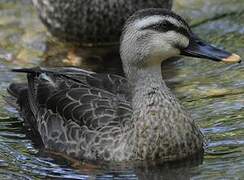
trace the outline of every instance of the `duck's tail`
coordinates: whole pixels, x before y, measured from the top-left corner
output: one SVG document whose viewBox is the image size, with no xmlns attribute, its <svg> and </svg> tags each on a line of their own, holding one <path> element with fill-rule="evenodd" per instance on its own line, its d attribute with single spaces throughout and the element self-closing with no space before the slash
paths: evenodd
<svg viewBox="0 0 244 180">
<path fill-rule="evenodd" d="M 27 84 L 25 83 L 11 83 L 8 88 L 7 90 L 10 95 L 16 98 L 18 98 L 21 94 L 23 91 L 23 90 L 27 88 Z"/>
<path fill-rule="evenodd" d="M 19 111 L 20 110 L 20 106 L 18 102 L 19 97 L 20 99 L 21 93 L 23 96 L 23 90 L 27 88 L 27 84 L 21 83 L 11 83 L 7 89 L 7 93 L 8 92 L 10 96 L 4 96 L 4 99 L 9 105 L 13 107 Z"/>
<path fill-rule="evenodd" d="M 5 97 L 5 101 L 10 105 L 17 109 L 19 111 L 20 115 L 24 120 L 24 126 L 27 130 L 31 130 L 31 134 L 32 138 L 39 139 L 40 139 L 40 136 L 37 129 L 35 116 L 34 115 L 31 109 L 30 104 L 28 98 L 28 85 L 25 83 L 11 83 L 8 88 L 7 90 L 10 95 L 10 96 Z"/>
</svg>

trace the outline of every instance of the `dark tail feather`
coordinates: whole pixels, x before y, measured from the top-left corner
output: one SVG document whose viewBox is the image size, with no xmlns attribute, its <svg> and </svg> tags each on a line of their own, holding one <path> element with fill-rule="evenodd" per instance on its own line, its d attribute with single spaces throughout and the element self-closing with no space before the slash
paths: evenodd
<svg viewBox="0 0 244 180">
<path fill-rule="evenodd" d="M 27 84 L 23 83 L 14 83 L 10 84 L 7 90 L 10 95 L 11 96 L 4 96 L 4 100 L 11 106 L 15 108 L 19 111 L 20 109 L 18 102 L 19 96 L 22 94 L 23 90 L 27 88 Z"/>
<path fill-rule="evenodd" d="M 44 73 L 51 74 L 56 76 L 60 76 L 62 77 L 73 81 L 79 83 L 83 84 L 83 82 L 78 79 L 71 77 L 66 74 L 64 73 L 66 72 L 62 72 L 51 70 L 50 70 L 43 68 L 37 67 L 35 68 L 31 68 L 27 69 L 29 68 L 13 69 L 11 70 L 12 72 L 23 73 L 38 75 L 42 74 L 40 73 Z M 76 72 L 82 72 L 80 71 L 73 71 Z"/>
<path fill-rule="evenodd" d="M 20 115 L 24 120 L 24 127 L 31 133 L 32 137 L 36 138 L 40 141 L 38 142 L 41 143 L 41 139 L 39 134 L 38 129 L 36 125 L 36 120 L 34 115 L 31 109 L 30 104 L 28 98 L 28 88 L 26 83 L 13 83 L 9 85 L 8 89 L 7 89 L 10 96 L 6 97 L 4 97 L 6 102 L 10 105 L 14 107 L 19 111 Z"/>
<path fill-rule="evenodd" d="M 22 91 L 27 88 L 27 84 L 25 83 L 11 83 L 8 88 L 7 90 L 10 95 L 16 98 L 18 98 L 20 96 Z"/>
<path fill-rule="evenodd" d="M 10 70 L 13 72 L 24 73 L 34 73 L 39 74 L 43 72 L 43 70 L 39 67 L 35 67 L 37 68 L 28 68 L 14 69 Z"/>
</svg>

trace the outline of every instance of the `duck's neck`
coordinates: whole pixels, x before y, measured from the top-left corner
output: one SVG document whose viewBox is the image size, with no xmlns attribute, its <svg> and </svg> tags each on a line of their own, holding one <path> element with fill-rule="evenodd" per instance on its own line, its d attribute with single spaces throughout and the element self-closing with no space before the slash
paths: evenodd
<svg viewBox="0 0 244 180">
<path fill-rule="evenodd" d="M 167 88 L 162 78 L 161 70 L 161 66 L 159 65 L 153 65 L 146 68 L 139 69 L 131 74 L 133 74 L 133 80 L 130 82 L 133 82 L 133 87 L 134 95 L 138 95 L 141 93 L 145 93 L 155 91 L 155 87 L 156 89 L 160 88 L 161 91 L 163 91 Z M 142 88 L 143 86 L 143 90 Z"/>
<path fill-rule="evenodd" d="M 135 69 L 133 69 L 133 67 L 130 68 L 127 77 L 128 79 L 131 83 L 133 88 L 132 92 L 133 92 L 132 98 L 132 102 L 133 108 L 134 110 L 138 108 L 139 105 L 140 107 L 141 102 L 144 102 L 149 100 L 154 102 L 158 99 L 169 99 L 174 98 L 172 94 L 166 85 L 162 77 L 161 68 L 160 64 L 156 64 L 147 67 Z M 154 103 L 155 104 L 150 104 L 150 106 L 154 105 L 158 105 Z M 172 102 L 171 106 L 174 106 L 174 103 Z M 178 104 L 176 101 L 177 105 L 178 107 Z M 145 106 L 147 103 L 146 104 L 143 103 Z"/>
<path fill-rule="evenodd" d="M 188 154 L 198 150 L 202 147 L 202 139 L 200 131 L 196 127 L 194 123 L 178 102 L 174 96 L 167 87 L 162 78 L 160 64 L 140 69 L 131 73 L 131 77 L 127 77 L 133 82 L 133 95 L 132 102 L 134 127 L 135 150 L 142 158 L 146 159 L 165 158 L 172 159 L 185 157 Z"/>
<path fill-rule="evenodd" d="M 148 119 L 140 118 L 139 121 L 145 121 L 145 123 L 152 119 L 156 114 L 158 117 L 156 120 L 161 123 L 165 123 L 169 120 L 167 116 L 168 112 L 171 112 L 176 110 L 185 115 L 185 112 L 184 112 L 174 96 L 166 85 L 162 77 L 161 69 L 161 65 L 153 65 L 146 68 L 140 69 L 133 73 L 134 74 L 134 78 L 132 82 L 134 82 L 133 87 L 133 94 L 132 103 L 133 111 L 139 113 L 135 116 L 147 116 Z M 175 121 L 179 121 L 179 118 L 175 117 L 170 117 Z M 149 111 L 151 113 L 145 113 Z M 177 114 L 174 115 L 177 116 Z M 154 122 L 155 123 L 155 119 Z"/>
</svg>

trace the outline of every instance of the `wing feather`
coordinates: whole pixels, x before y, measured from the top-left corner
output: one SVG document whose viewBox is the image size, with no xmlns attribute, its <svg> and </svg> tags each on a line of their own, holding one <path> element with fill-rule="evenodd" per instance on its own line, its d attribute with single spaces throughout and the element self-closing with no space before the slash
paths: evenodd
<svg viewBox="0 0 244 180">
<path fill-rule="evenodd" d="M 64 122 L 68 122 L 72 121 L 81 127 L 81 129 L 85 128 L 87 133 L 90 130 L 97 130 L 105 132 L 112 128 L 114 132 L 110 133 L 118 134 L 123 126 L 130 121 L 132 112 L 131 107 L 131 86 L 125 78 L 117 75 L 107 74 L 100 74 L 76 68 L 62 68 L 58 69 L 48 68 L 36 68 L 32 69 L 25 69 L 13 70 L 19 72 L 28 73 L 28 90 L 30 106 L 33 106 L 32 110 L 33 114 L 37 114 L 37 112 L 43 111 L 43 118 L 50 119 L 50 117 L 47 117 L 47 112 L 51 111 L 54 117 L 58 115 L 62 118 Z M 117 126 L 119 130 L 115 130 Z"/>
</svg>

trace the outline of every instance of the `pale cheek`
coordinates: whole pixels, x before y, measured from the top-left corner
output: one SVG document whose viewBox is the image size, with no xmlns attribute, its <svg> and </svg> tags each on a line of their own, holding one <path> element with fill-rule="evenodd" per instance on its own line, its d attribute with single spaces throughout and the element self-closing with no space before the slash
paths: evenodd
<svg viewBox="0 0 244 180">
<path fill-rule="evenodd" d="M 185 36 L 181 34 L 176 32 L 170 31 L 171 32 L 167 32 L 165 35 L 166 41 L 170 44 L 174 45 L 178 45 L 182 47 L 187 47 L 189 44 L 189 39 Z"/>
<path fill-rule="evenodd" d="M 151 42 L 152 46 L 152 52 L 155 56 L 159 56 L 163 58 L 167 58 L 179 55 L 180 54 L 179 50 L 173 47 L 172 45 L 173 43 L 176 39 L 172 40 L 173 36 L 174 38 L 176 37 L 172 35 L 169 41 L 168 36 L 166 37 L 162 35 L 156 35 Z"/>
<path fill-rule="evenodd" d="M 179 45 L 180 43 L 181 47 L 186 47 L 184 48 L 188 47 L 189 43 L 189 39 L 184 36 L 182 36 L 179 40 Z"/>
</svg>

